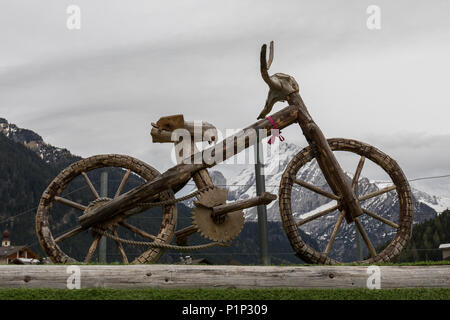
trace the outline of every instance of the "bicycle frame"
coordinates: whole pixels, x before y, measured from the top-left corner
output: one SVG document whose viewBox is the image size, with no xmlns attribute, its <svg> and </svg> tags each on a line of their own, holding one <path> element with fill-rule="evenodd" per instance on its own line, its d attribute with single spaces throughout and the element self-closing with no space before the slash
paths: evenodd
<svg viewBox="0 0 450 320">
<path fill-rule="evenodd" d="M 144 209 L 134 206 L 138 203 L 147 201 L 161 192 L 168 189 L 172 189 L 176 192 L 186 185 L 186 184 L 192 177 L 198 188 L 202 188 L 206 186 L 213 186 L 207 168 L 210 168 L 237 154 L 229 150 L 237 150 L 238 137 L 251 130 L 267 130 L 268 133 L 274 128 L 268 119 L 261 120 L 216 144 L 213 148 L 214 150 L 208 149 L 192 155 L 190 163 L 186 164 L 179 164 L 167 170 L 155 179 L 129 191 L 112 200 L 100 208 L 88 214 L 82 215 L 79 220 L 82 227 L 87 228 L 98 222 L 111 219 L 116 216 L 127 215 L 127 216 L 141 212 Z M 272 115 L 273 120 L 279 129 L 284 128 L 296 122 L 298 117 L 299 110 L 298 106 L 289 106 Z M 215 150 L 223 149 L 223 158 L 210 164 L 204 162 L 195 164 L 194 159 L 203 159 L 203 154 L 207 152 L 215 156 Z M 247 136 L 244 143 L 244 147 L 241 151 L 251 146 L 251 137 Z"/>
<path fill-rule="evenodd" d="M 143 209 L 136 206 L 137 203 L 147 201 L 161 192 L 168 189 L 179 191 L 192 177 L 198 188 L 213 186 L 207 170 L 221 162 L 237 154 L 237 140 L 251 130 L 266 130 L 269 134 L 273 127 L 269 120 L 265 119 L 257 122 L 230 137 L 207 149 L 191 155 L 191 164 L 179 164 L 169 169 L 157 178 L 127 192 L 94 211 L 78 218 L 83 228 L 87 228 L 99 222 L 112 219 L 121 215 L 127 216 L 141 212 Z M 341 199 L 340 204 L 346 212 L 346 221 L 350 222 L 362 213 L 357 201 L 345 176 L 343 171 L 330 148 L 322 132 L 310 116 L 299 94 L 294 92 L 287 98 L 290 105 L 270 116 L 278 128 L 282 129 L 294 123 L 299 124 L 308 143 L 316 149 L 316 159 L 326 179 L 334 193 Z M 222 159 L 218 159 L 213 163 L 208 164 L 204 162 L 195 164 L 194 159 L 203 159 L 204 152 L 215 156 L 215 150 L 222 150 Z M 244 149 L 251 147 L 251 136 L 245 136 Z"/>
</svg>

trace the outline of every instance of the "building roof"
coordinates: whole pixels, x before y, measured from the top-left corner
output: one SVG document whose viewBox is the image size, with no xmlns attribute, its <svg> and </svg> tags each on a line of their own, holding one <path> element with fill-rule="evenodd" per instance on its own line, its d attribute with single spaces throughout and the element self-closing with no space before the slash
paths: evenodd
<svg viewBox="0 0 450 320">
<path fill-rule="evenodd" d="M 445 249 L 450 248 L 450 243 L 446 243 L 448 244 L 441 244 L 439 247 L 439 249 Z"/>
<path fill-rule="evenodd" d="M 7 230 L 5 230 L 2 235 L 3 237 L 3 239 L 8 239 L 10 236 L 10 232 Z"/>
<path fill-rule="evenodd" d="M 203 264 L 212 265 L 214 264 L 207 259 L 205 258 L 200 258 L 198 259 L 194 259 L 192 260 L 192 264 Z"/>
<path fill-rule="evenodd" d="M 214 264 L 212 262 L 205 258 L 192 259 L 190 256 L 185 256 L 187 257 L 181 257 L 180 261 L 176 262 L 176 264 L 205 264 L 210 265 Z"/>
<path fill-rule="evenodd" d="M 11 261 L 12 264 L 37 264 L 41 262 L 37 259 L 29 258 L 16 258 Z"/>
<path fill-rule="evenodd" d="M 6 247 L 0 247 L 0 257 L 8 256 L 17 252 L 27 247 L 25 246 L 10 246 Z"/>
</svg>

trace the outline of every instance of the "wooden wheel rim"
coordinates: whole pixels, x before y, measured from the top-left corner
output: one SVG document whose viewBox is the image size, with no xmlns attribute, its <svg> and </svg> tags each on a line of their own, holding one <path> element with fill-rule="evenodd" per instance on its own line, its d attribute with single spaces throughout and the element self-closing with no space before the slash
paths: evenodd
<svg viewBox="0 0 450 320">
<path fill-rule="evenodd" d="M 337 138 L 327 140 L 333 152 L 334 151 L 348 151 L 365 157 L 380 166 L 390 177 L 395 186 L 399 200 L 399 227 L 394 238 L 386 248 L 375 256 L 356 263 L 369 263 L 385 261 L 390 261 L 402 251 L 410 237 L 412 228 L 413 216 L 413 204 L 411 192 L 409 184 L 403 172 L 396 162 L 388 156 L 376 148 L 367 144 L 354 140 Z M 291 202 L 291 196 L 292 188 L 296 175 L 300 168 L 314 158 L 314 154 L 313 149 L 309 146 L 300 151 L 289 163 L 284 172 L 280 183 L 279 196 L 280 212 L 284 228 L 286 232 L 292 247 L 296 255 L 307 263 L 334 264 L 339 264 L 340 262 L 330 258 L 326 255 L 313 249 L 302 240 L 292 213 Z"/>
<path fill-rule="evenodd" d="M 61 172 L 50 184 L 44 192 L 41 198 L 36 215 L 36 232 L 41 246 L 54 263 L 72 263 L 77 261 L 62 251 L 53 237 L 48 220 L 51 213 L 51 209 L 55 200 L 73 179 L 85 172 L 104 167 L 118 167 L 130 170 L 148 181 L 160 175 L 158 171 L 146 163 L 129 156 L 113 154 L 98 155 L 84 159 L 72 164 Z M 168 243 L 172 240 L 176 226 L 177 212 L 176 205 L 167 205 L 163 207 L 161 227 L 156 238 L 160 241 Z M 163 249 L 159 248 L 150 248 L 133 261 L 133 263 L 146 263 L 155 261 L 163 254 Z M 163 200 L 174 199 L 173 192 L 166 191 L 160 194 Z"/>
</svg>

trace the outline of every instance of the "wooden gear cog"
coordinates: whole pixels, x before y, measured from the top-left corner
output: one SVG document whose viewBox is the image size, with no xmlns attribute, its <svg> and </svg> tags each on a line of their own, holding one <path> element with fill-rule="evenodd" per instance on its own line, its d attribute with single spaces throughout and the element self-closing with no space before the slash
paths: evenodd
<svg viewBox="0 0 450 320">
<path fill-rule="evenodd" d="M 210 240 L 218 242 L 227 242 L 233 240 L 243 229 L 245 221 L 244 214 L 242 210 L 227 213 L 226 219 L 220 224 L 214 222 L 212 215 L 212 207 L 225 204 L 228 194 L 228 190 L 215 187 L 215 188 L 201 192 L 199 196 L 197 196 L 198 201 L 195 204 L 192 214 L 193 225 L 197 227 L 199 233 L 204 237 Z"/>
</svg>

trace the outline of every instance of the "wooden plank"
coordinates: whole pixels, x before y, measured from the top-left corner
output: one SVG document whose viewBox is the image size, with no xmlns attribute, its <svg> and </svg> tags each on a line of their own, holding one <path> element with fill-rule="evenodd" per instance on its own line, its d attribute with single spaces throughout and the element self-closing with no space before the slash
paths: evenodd
<svg viewBox="0 0 450 320">
<path fill-rule="evenodd" d="M 306 289 L 311 288 L 367 288 L 368 280 L 372 273 L 368 266 L 319 266 L 295 267 L 255 266 L 201 266 L 179 265 L 129 265 L 125 266 L 109 265 L 80 265 L 80 278 L 81 288 L 109 288 L 126 289 L 149 288 L 294 288 Z M 0 288 L 51 288 L 66 289 L 67 280 L 71 274 L 68 265 L 44 265 L 40 266 L 20 265 L 2 265 L 0 269 Z M 425 287 L 434 288 L 450 288 L 450 265 L 443 266 L 380 266 L 380 289 Z"/>
</svg>

